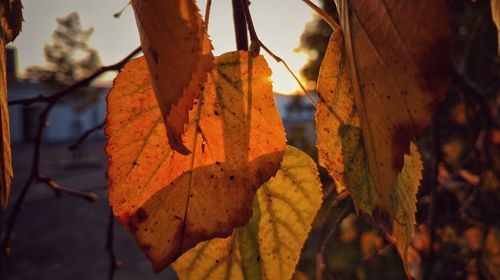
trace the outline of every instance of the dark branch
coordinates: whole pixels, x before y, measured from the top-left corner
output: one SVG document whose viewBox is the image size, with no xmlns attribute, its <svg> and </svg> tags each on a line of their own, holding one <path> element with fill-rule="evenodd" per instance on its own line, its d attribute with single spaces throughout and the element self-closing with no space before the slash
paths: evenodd
<svg viewBox="0 0 500 280">
<path fill-rule="evenodd" d="M 29 105 L 35 103 L 48 103 L 39 116 L 38 125 L 34 141 L 34 146 L 33 159 L 31 171 L 21 192 L 16 200 L 11 214 L 8 219 L 5 236 L 0 247 L 1 251 L 7 256 L 10 252 L 10 241 L 15 225 L 20 213 L 27 194 L 33 181 L 44 183 L 52 189 L 58 197 L 63 194 L 71 195 L 82 198 L 89 201 L 95 201 L 99 198 L 93 193 L 86 193 L 66 188 L 59 186 L 53 178 L 41 174 L 40 161 L 41 163 L 42 141 L 44 132 L 48 122 L 48 117 L 53 107 L 64 97 L 72 93 L 77 89 L 88 85 L 96 78 L 109 71 L 120 71 L 126 63 L 141 51 L 140 47 L 133 51 L 117 63 L 107 66 L 102 67 L 86 78 L 79 81 L 65 88 L 60 91 L 48 96 L 42 95 L 36 97 L 18 100 L 10 102 L 9 105 Z"/>
<path fill-rule="evenodd" d="M 248 44 L 247 27 L 243 8 L 241 0 L 232 0 L 233 20 L 235 31 L 237 50 L 248 50 Z"/>
<path fill-rule="evenodd" d="M 104 128 L 105 124 L 105 122 L 103 122 L 93 127 L 84 132 L 69 148 L 69 150 L 73 151 L 77 149 L 91 134 Z"/>
<path fill-rule="evenodd" d="M 105 73 L 109 71 L 117 71 L 121 70 L 126 63 L 135 56 L 140 53 L 141 49 L 142 48 L 138 47 L 124 58 L 118 62 L 114 64 L 102 67 L 87 77 L 74 83 L 75 84 L 70 85 L 56 93 L 49 96 L 45 95 L 39 95 L 39 96 L 11 101 L 9 102 L 9 106 L 14 105 L 30 105 L 34 103 L 54 103 L 58 101 L 62 98 L 80 88 L 87 86 L 94 80 L 98 77 Z"/>
<path fill-rule="evenodd" d="M 108 254 L 110 262 L 110 269 L 108 275 L 108 280 L 112 280 L 114 277 L 114 272 L 123 265 L 122 264 L 121 262 L 117 260 L 114 249 L 114 222 L 115 218 L 112 210 L 111 209 L 108 221 L 106 236 L 106 240 L 107 239 L 105 248 L 108 252 Z"/>
</svg>

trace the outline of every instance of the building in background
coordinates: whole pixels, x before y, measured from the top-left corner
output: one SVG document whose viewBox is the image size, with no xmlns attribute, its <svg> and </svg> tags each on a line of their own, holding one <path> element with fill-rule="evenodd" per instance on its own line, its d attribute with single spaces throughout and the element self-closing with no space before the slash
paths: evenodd
<svg viewBox="0 0 500 280">
<path fill-rule="evenodd" d="M 44 142 L 66 142 L 75 140 L 85 131 L 102 123 L 105 117 L 106 111 L 105 99 L 110 87 L 91 86 L 81 89 L 80 95 L 97 94 L 96 102 L 88 106 L 82 107 L 78 98 L 70 98 L 56 104 L 49 115 L 48 126 L 45 131 Z M 305 96 L 299 95 L 292 96 L 288 95 L 275 94 L 275 100 L 284 125 L 289 143 L 304 150 L 308 150 L 315 145 L 316 137 L 314 124 L 315 108 Z M 62 89 L 62 87 L 47 83 L 19 78 L 16 72 L 16 50 L 8 47 L 7 52 L 8 96 L 9 101 L 44 95 L 50 95 Z M 30 142 L 34 139 L 38 123 L 38 118 L 45 105 L 44 102 L 27 106 L 20 105 L 10 106 L 11 138 L 13 144 L 26 142 Z M 104 139 L 104 132 L 100 131 L 92 134 L 90 139 Z"/>
<path fill-rule="evenodd" d="M 102 123 L 106 114 L 105 98 L 110 87 L 99 87 L 91 85 L 91 86 L 81 89 L 80 95 L 88 94 L 92 94 L 96 96 L 95 102 L 90 106 L 81 107 L 81 100 L 77 98 L 68 98 L 56 104 L 50 113 L 48 120 L 48 125 L 43 138 L 44 142 L 65 142 L 75 140 L 85 131 Z M 51 84 L 19 78 L 17 74 L 16 50 L 13 48 L 7 48 L 7 59 L 8 95 L 9 101 L 33 97 L 40 95 L 50 95 L 62 89 L 64 87 Z M 28 106 L 18 105 L 9 107 L 11 138 L 13 144 L 33 141 L 38 124 L 38 117 L 46 104 L 34 104 Z M 99 138 L 104 139 L 103 131 L 91 134 L 91 138 Z"/>
</svg>

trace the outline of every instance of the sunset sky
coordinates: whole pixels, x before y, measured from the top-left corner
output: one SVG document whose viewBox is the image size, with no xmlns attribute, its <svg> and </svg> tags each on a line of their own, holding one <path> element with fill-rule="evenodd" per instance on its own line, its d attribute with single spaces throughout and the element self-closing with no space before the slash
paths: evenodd
<svg viewBox="0 0 500 280">
<path fill-rule="evenodd" d="M 43 46 L 52 42 L 51 35 L 56 26 L 56 18 L 65 16 L 73 11 L 79 12 L 83 28 L 94 27 L 94 32 L 89 42 L 90 46 L 98 50 L 104 65 L 116 62 L 140 44 L 132 8 L 128 6 L 119 19 L 114 19 L 113 14 L 125 6 L 128 0 L 24 0 L 24 20 L 23 31 L 14 43 L 18 50 L 18 73 L 22 75 L 26 67 L 32 65 L 44 65 Z M 252 0 L 251 9 L 256 29 L 261 41 L 279 56 L 283 58 L 297 74 L 307 60 L 307 54 L 294 52 L 299 43 L 305 24 L 313 19 L 312 11 L 300 0 Z M 234 34 L 232 22 L 231 0 L 213 0 L 209 31 L 214 47 L 215 55 L 235 50 Z M 287 93 L 292 93 L 297 90 L 297 84 L 281 65 L 276 63 L 268 56 L 268 61 L 273 71 L 274 88 L 276 92 Z M 198 0 L 201 11 L 205 10 L 206 0 Z M 114 77 L 109 75 L 105 79 L 110 80 Z"/>
</svg>

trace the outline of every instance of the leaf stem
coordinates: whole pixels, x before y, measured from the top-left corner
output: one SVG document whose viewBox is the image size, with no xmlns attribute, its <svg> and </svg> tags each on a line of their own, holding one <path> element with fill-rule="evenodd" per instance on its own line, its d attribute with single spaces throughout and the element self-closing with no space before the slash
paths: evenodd
<svg viewBox="0 0 500 280">
<path fill-rule="evenodd" d="M 207 0 L 206 6 L 205 9 L 204 19 L 205 23 L 205 32 L 208 32 L 209 23 L 211 7 L 212 3 L 212 0 Z"/>
<path fill-rule="evenodd" d="M 330 27 L 334 30 L 341 30 L 341 28 L 339 24 L 322 9 L 315 4 L 309 0 L 302 0 L 302 1 L 318 14 L 324 21 L 328 23 Z"/>
<path fill-rule="evenodd" d="M 232 0 L 233 20 L 235 31 L 236 42 L 237 50 L 241 50 L 248 51 L 248 44 L 247 27 L 245 19 L 245 16 L 241 0 Z"/>
<path fill-rule="evenodd" d="M 305 95 L 316 109 L 318 109 L 318 105 L 316 101 L 311 94 L 305 87 L 297 76 L 293 72 L 286 62 L 281 58 L 275 54 L 265 45 L 259 39 L 255 29 L 249 8 L 248 0 L 241 0 L 241 4 L 242 2 L 244 7 L 244 12 L 247 23 L 249 29 L 251 41 L 251 52 L 258 54 L 261 46 L 277 63 L 282 63 L 286 69 L 292 76 L 298 84 Z"/>
<path fill-rule="evenodd" d="M 106 244 L 105 248 L 108 252 L 108 254 L 110 262 L 110 268 L 108 274 L 108 280 L 113 280 L 115 271 L 121 267 L 122 263 L 121 262 L 117 260 L 116 255 L 114 249 L 114 222 L 115 218 L 112 210 L 110 210 L 110 213 L 108 217 L 108 222 L 106 234 Z"/>
</svg>

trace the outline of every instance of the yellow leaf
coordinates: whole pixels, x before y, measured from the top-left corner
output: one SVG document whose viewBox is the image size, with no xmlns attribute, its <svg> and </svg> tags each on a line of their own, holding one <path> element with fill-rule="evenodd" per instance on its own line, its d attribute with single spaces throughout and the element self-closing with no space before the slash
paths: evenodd
<svg viewBox="0 0 500 280">
<path fill-rule="evenodd" d="M 13 175 L 10 134 L 8 103 L 6 73 L 6 64 L 5 45 L 15 39 L 21 30 L 22 20 L 22 3 L 18 0 L 8 2 L 4 1 L 0 3 L 0 22 L 1 26 L 0 47 L 0 106 L 0 129 L 2 137 L 0 144 L 0 192 L 0 199 L 3 210 L 7 207 L 9 196 L 10 198 L 11 184 Z"/>
<path fill-rule="evenodd" d="M 320 71 L 317 90 L 319 105 L 316 117 L 317 135 L 317 144 L 320 162 L 334 179 L 335 183 L 342 188 L 347 188 L 351 195 L 358 214 L 369 216 L 373 222 L 382 228 L 392 236 L 401 255 L 407 270 L 407 247 L 414 234 L 416 203 L 416 193 L 421 180 L 422 164 L 417 148 L 413 142 L 409 143 L 409 155 L 404 155 L 402 171 L 398 173 L 390 194 L 386 198 L 377 192 L 369 171 L 369 166 L 357 112 L 353 94 L 354 89 L 351 85 L 349 77 L 349 67 L 343 51 L 342 33 L 338 30 L 333 31 Z M 383 201 L 389 199 L 389 205 L 385 206 Z"/>
<path fill-rule="evenodd" d="M 403 260 L 406 272 L 409 273 L 410 269 L 408 266 L 408 248 L 415 233 L 416 220 L 415 215 L 417 209 L 416 204 L 417 201 L 416 196 L 422 177 L 423 164 L 416 145 L 412 142 L 410 145 L 410 155 L 404 155 L 404 162 L 402 171 L 398 175 L 391 198 L 393 211 L 392 212 L 392 234 L 396 241 L 396 247 Z"/>
<path fill-rule="evenodd" d="M 415 139 L 415 135 L 427 126 L 432 117 L 438 100 L 442 99 L 449 85 L 451 69 L 449 50 L 451 32 L 449 0 L 421 0 L 417 1 L 385 0 L 336 0 L 341 25 L 345 36 L 345 58 L 348 62 L 354 98 L 359 115 L 370 174 L 376 191 L 381 197 L 384 208 L 388 209 L 391 204 L 391 193 L 398 174 L 403 166 L 403 155 L 409 153 L 410 142 Z"/>
<path fill-rule="evenodd" d="M 235 230 L 230 237 L 223 239 L 215 239 L 199 244 L 193 249 L 187 252 L 173 265 L 180 279 L 290 279 L 294 273 L 303 245 L 311 228 L 311 224 L 321 204 L 322 196 L 321 186 L 315 162 L 303 152 L 288 145 L 281 167 L 276 176 L 260 187 L 254 200 L 254 214 L 248 224 Z"/>
<path fill-rule="evenodd" d="M 491 0 L 491 6 L 492 18 L 496 26 L 498 32 L 497 33 L 498 55 L 499 54 L 500 56 L 500 2 L 497 0 Z"/>
<path fill-rule="evenodd" d="M 163 269 L 185 251 L 202 241 L 231 234 L 233 228 L 246 224 L 252 213 L 252 199 L 257 188 L 275 174 L 279 167 L 285 148 L 285 134 L 274 102 L 272 87 L 269 79 L 271 72 L 262 55 L 250 59 L 248 52 L 231 52 L 216 58 L 214 68 L 211 72 L 203 92 L 190 113 L 190 120 L 185 137 L 192 153 L 186 156 L 170 149 L 159 108 L 153 92 L 145 58 L 132 60 L 118 76 L 108 97 L 108 108 L 106 134 L 109 138 L 106 149 L 110 159 L 108 172 L 110 183 L 109 197 L 114 213 L 136 238 L 140 246 L 151 260 L 155 271 Z"/>
<path fill-rule="evenodd" d="M 362 139 L 358 113 L 354 102 L 351 83 L 349 77 L 349 68 L 343 50 L 343 40 L 342 33 L 338 30 L 333 31 L 319 72 L 317 91 L 319 101 L 316 119 L 318 155 L 320 164 L 325 167 L 334 180 L 339 191 L 346 188 L 351 192 L 357 211 L 371 215 L 379 196 L 371 184 L 370 176 L 366 162 L 365 153 Z"/>
<path fill-rule="evenodd" d="M 212 47 L 207 34 L 198 8 L 194 0 L 133 0 L 132 4 L 136 17 L 141 40 L 142 49 L 145 55 L 151 75 L 154 91 L 167 128 L 167 133 L 170 145 L 179 152 L 185 154 L 190 152 L 183 142 L 182 136 L 189 119 L 188 111 L 193 108 L 194 100 L 198 98 L 213 62 Z"/>
</svg>

